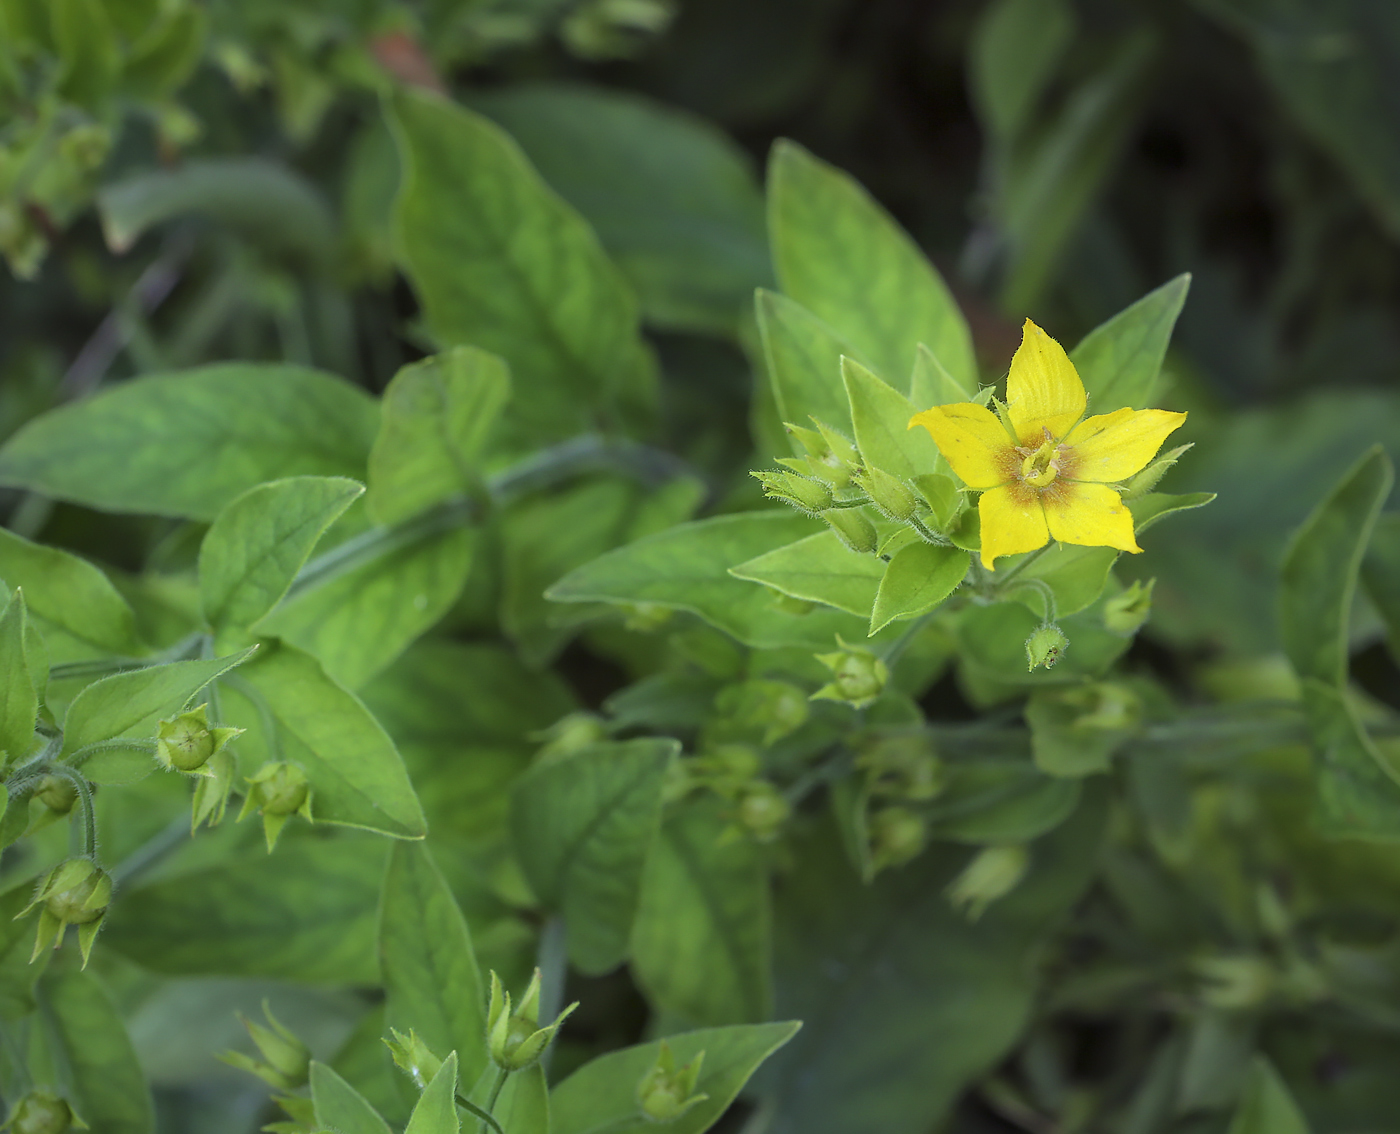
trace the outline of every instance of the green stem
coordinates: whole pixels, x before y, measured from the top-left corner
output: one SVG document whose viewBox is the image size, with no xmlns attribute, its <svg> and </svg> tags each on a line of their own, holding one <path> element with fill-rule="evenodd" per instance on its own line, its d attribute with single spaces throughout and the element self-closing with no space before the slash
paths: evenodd
<svg viewBox="0 0 1400 1134">
<path fill-rule="evenodd" d="M 482 1110 L 471 1104 L 467 1104 L 467 1108 L 481 1119 L 478 1129 L 479 1134 L 484 1134 L 488 1123 L 498 1132 L 502 1130 L 494 1115 L 494 1109 L 510 1073 L 506 1068 L 499 1068 L 488 1098 L 483 1115 Z M 462 1096 L 458 1096 L 460 1102 Z"/>
<path fill-rule="evenodd" d="M 71 829 L 75 845 L 74 853 L 95 858 L 97 846 L 97 829 L 94 803 L 91 788 L 86 779 L 73 768 L 61 763 L 51 763 L 44 769 L 45 773 L 67 780 L 76 791 L 79 823 Z"/>
<path fill-rule="evenodd" d="M 1055 545 L 1052 543 L 1030 553 L 1023 560 L 1007 570 L 1002 574 L 995 577 L 992 581 L 999 589 L 1004 587 L 1006 583 L 1045 554 Z"/>
<path fill-rule="evenodd" d="M 150 740 L 127 738 L 115 738 L 113 739 L 94 743 L 81 747 L 75 751 L 56 767 L 67 766 L 71 768 L 80 768 L 92 756 L 101 752 L 124 749 L 145 751 L 154 755 L 157 749 L 156 741 Z"/>
<path fill-rule="evenodd" d="M 934 612 L 930 612 L 913 620 L 904 634 L 892 644 L 883 656 L 883 660 L 891 671 L 917 635 L 928 623 L 932 618 Z"/>
<path fill-rule="evenodd" d="M 480 1130 L 484 1131 L 488 1124 L 496 1134 L 505 1134 L 503 1128 L 490 1112 L 478 1106 L 458 1092 L 455 1099 L 458 1105 L 481 1120 Z"/>
</svg>

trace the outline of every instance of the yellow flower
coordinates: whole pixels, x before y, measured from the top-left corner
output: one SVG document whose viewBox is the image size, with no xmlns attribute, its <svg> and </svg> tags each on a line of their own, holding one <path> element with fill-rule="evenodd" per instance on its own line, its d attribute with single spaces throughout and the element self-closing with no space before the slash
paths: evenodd
<svg viewBox="0 0 1400 1134">
<path fill-rule="evenodd" d="M 1051 540 L 1137 552 L 1132 516 L 1112 486 L 1141 470 L 1153 459 L 1166 437 L 1184 422 L 1186 413 L 1126 408 L 1085 419 L 1087 396 L 1081 380 L 1061 345 L 1027 318 L 1021 344 L 1012 361 L 1008 378 L 1005 422 L 983 406 L 968 402 L 937 406 L 913 416 L 908 426 L 924 425 L 955 473 L 972 489 L 980 490 L 981 558 L 990 570 L 996 558 L 1036 550 Z"/>
</svg>

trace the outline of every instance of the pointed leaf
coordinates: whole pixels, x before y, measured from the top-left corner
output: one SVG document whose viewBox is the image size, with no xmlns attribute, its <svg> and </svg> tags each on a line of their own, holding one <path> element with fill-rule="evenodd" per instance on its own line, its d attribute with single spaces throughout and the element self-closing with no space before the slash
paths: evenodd
<svg viewBox="0 0 1400 1134">
<path fill-rule="evenodd" d="M 32 542 L 0 528 L 0 576 L 11 586 L 24 589 L 27 611 L 58 630 L 88 652 L 128 655 L 139 651 L 133 614 L 128 604 L 99 568 L 71 553 Z M 70 649 L 54 650 L 66 659 Z"/>
<path fill-rule="evenodd" d="M 210 520 L 234 497 L 264 481 L 296 475 L 346 476 L 362 480 L 377 421 L 377 405 L 365 392 L 336 376 L 285 364 L 224 363 L 186 371 L 137 378 L 43 415 L 21 428 L 0 450 L 0 483 L 102 510 Z"/>
<path fill-rule="evenodd" d="M 791 141 L 779 140 L 771 154 L 768 185 L 769 229 L 776 272 L 783 291 L 847 338 L 886 380 L 903 384 L 912 371 L 917 343 L 927 342 L 957 381 L 971 388 L 978 374 L 967 325 L 947 286 L 914 242 L 856 181 Z"/>
<path fill-rule="evenodd" d="M 1361 572 L 1361 578 L 1367 595 L 1385 623 L 1392 654 L 1400 659 L 1400 514 L 1386 513 L 1379 517 L 1366 550 Z"/>
<path fill-rule="evenodd" d="M 10 599 L 0 619 L 0 755 L 0 764 L 7 765 L 28 755 L 35 746 L 35 730 L 38 714 L 39 700 L 26 651 L 26 610 L 22 590 L 17 590 Z"/>
<path fill-rule="evenodd" d="M 199 554 L 200 599 L 206 619 L 215 630 L 249 627 L 279 603 L 326 530 L 364 490 L 363 486 L 345 478 L 302 476 L 273 481 L 249 490 L 223 508 L 205 535 Z"/>
<path fill-rule="evenodd" d="M 457 1054 L 453 1052 L 446 1056 L 441 1068 L 424 1090 L 409 1119 L 405 1134 L 459 1134 L 460 1128 L 456 1103 L 457 1075 Z"/>
<path fill-rule="evenodd" d="M 702 1134 L 718 1121 L 760 1065 L 794 1036 L 801 1025 L 795 1021 L 703 1029 L 669 1036 L 666 1041 L 678 1066 L 684 1066 L 703 1052 L 702 1070 L 693 1092 L 709 1097 L 664 1126 L 669 1134 Z M 658 1126 L 637 1112 L 636 1086 L 657 1061 L 661 1041 L 627 1047 L 593 1059 L 556 1086 L 551 1094 L 552 1134 L 641 1134 Z"/>
<path fill-rule="evenodd" d="M 910 400 L 917 411 L 936 406 L 972 400 L 976 392 L 976 383 L 966 387 L 951 375 L 928 346 L 921 342 L 917 348 L 914 370 L 910 385 Z"/>
<path fill-rule="evenodd" d="M 1246 1088 L 1227 1134 L 1310 1134 L 1308 1123 L 1272 1064 L 1264 1056 L 1256 1056 Z"/>
<path fill-rule="evenodd" d="M 470 933 L 456 900 L 424 845 L 400 841 L 391 850 L 380 906 L 379 952 L 386 999 L 386 1025 L 406 1034 L 411 1028 L 436 1055 L 458 1052 L 464 1079 L 475 1079 L 486 1066 L 484 996 Z"/>
<path fill-rule="evenodd" d="M 787 545 L 730 568 L 730 573 L 736 578 L 764 584 L 796 598 L 822 603 L 868 619 L 885 571 L 885 563 L 876 556 L 851 551 L 834 532 L 828 530 Z"/>
<path fill-rule="evenodd" d="M 315 1060 L 310 1064 L 310 1083 L 317 1126 L 344 1134 L 392 1134 L 391 1128 L 367 1100 L 330 1067 Z"/>
<path fill-rule="evenodd" d="M 848 401 L 841 382 L 841 357 L 854 355 L 857 349 L 791 298 L 761 289 L 756 293 L 755 305 L 767 372 L 780 421 L 809 428 L 813 417 L 851 437 L 852 431 Z"/>
<path fill-rule="evenodd" d="M 1000 0 L 987 6 L 975 29 L 969 51 L 970 87 L 981 123 L 997 144 L 1007 145 L 1023 133 L 1033 120 L 1037 104 L 1073 37 L 1075 28 L 1074 9 L 1064 0 Z"/>
<path fill-rule="evenodd" d="M 456 347 L 400 369 L 384 392 L 381 427 L 369 457 L 367 505 L 374 520 L 382 524 L 397 524 L 448 499 L 468 493 L 479 480 L 481 459 L 511 392 L 509 370 L 499 357 L 471 347 Z"/>
<path fill-rule="evenodd" d="M 841 371 L 850 406 L 856 441 L 864 462 L 909 481 L 922 474 L 946 471 L 947 466 L 929 432 L 921 427 L 909 428 L 910 418 L 918 411 L 910 400 L 852 359 L 843 357 Z"/>
<path fill-rule="evenodd" d="M 921 541 L 902 548 L 892 557 L 880 582 L 871 618 L 870 634 L 876 633 L 892 621 L 915 618 L 933 609 L 947 599 L 966 577 L 970 560 L 968 553 L 954 547 L 935 546 Z"/>
<path fill-rule="evenodd" d="M 1190 273 L 1183 273 L 1151 292 L 1089 333 L 1070 354 L 1089 395 L 1090 414 L 1104 414 L 1125 406 L 1140 409 L 1152 406 L 1157 392 L 1161 367 L 1174 326 L 1186 299 L 1191 280 Z"/>
<path fill-rule="evenodd" d="M 519 781 L 512 796 L 511 824 L 517 856 L 535 894 L 548 907 L 564 914 L 570 958 L 583 973 L 603 973 L 624 960 L 636 910 L 644 861 L 655 840 L 666 774 L 680 747 L 671 739 L 639 739 L 591 746 L 560 761 L 538 766 Z"/>
</svg>

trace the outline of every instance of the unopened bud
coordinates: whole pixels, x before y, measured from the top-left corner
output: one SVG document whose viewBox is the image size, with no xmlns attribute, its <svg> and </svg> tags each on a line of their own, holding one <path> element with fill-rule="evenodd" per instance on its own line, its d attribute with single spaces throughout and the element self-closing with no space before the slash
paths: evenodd
<svg viewBox="0 0 1400 1134">
<path fill-rule="evenodd" d="M 892 806 L 880 809 L 869 818 L 869 830 L 872 863 L 877 870 L 885 867 L 902 865 L 920 854 L 927 843 L 928 833 L 926 823 L 922 817 L 904 807 Z"/>
<path fill-rule="evenodd" d="M 986 847 L 974 857 L 948 887 L 947 892 L 950 902 L 956 907 L 964 910 L 971 921 L 977 921 L 988 906 L 1011 892 L 1022 880 L 1029 866 L 1029 856 L 1025 846 L 1017 844 Z"/>
<path fill-rule="evenodd" d="M 853 477 L 859 487 L 866 492 L 873 504 L 886 516 L 901 523 L 907 522 L 914 517 L 917 505 L 917 498 L 914 493 L 902 480 L 879 468 L 868 467 Z"/>
<path fill-rule="evenodd" d="M 19 1100 L 1 1128 L 7 1128 L 14 1134 L 63 1134 L 75 1124 L 76 1116 L 66 1100 L 47 1091 L 33 1090 Z"/>
<path fill-rule="evenodd" d="M 420 1090 L 425 1089 L 441 1068 L 443 1060 L 426 1045 L 414 1031 L 410 1030 L 407 1036 L 391 1027 L 391 1039 L 384 1040 L 395 1064 L 407 1073 L 414 1084 Z"/>
<path fill-rule="evenodd" d="M 816 431 L 785 423 L 785 428 L 806 453 L 808 460 L 807 468 L 810 474 L 837 490 L 844 488 L 850 483 L 852 473 L 860 466 L 859 452 L 851 441 L 838 431 L 812 418 Z"/>
<path fill-rule="evenodd" d="M 1103 609 L 1104 625 L 1110 632 L 1124 636 L 1135 634 L 1150 616 L 1152 597 L 1155 581 L 1155 577 L 1144 585 L 1139 579 L 1121 593 L 1105 601 Z"/>
<path fill-rule="evenodd" d="M 113 885 L 109 875 L 87 857 L 67 859 L 50 871 L 36 889 L 33 899 L 15 918 L 23 917 L 36 907 L 40 907 L 39 923 L 31 963 L 50 945 L 57 949 L 68 924 L 79 926 L 79 941 L 84 967 L 89 957 L 93 942 L 104 918 L 112 897 Z"/>
<path fill-rule="evenodd" d="M 912 735 L 891 736 L 877 740 L 862 749 L 856 763 L 870 773 L 872 792 L 888 797 L 921 802 L 931 800 L 941 793 L 946 783 L 945 766 L 933 750 L 932 741 L 925 732 Z"/>
<path fill-rule="evenodd" d="M 806 723 L 810 711 L 806 695 L 799 687 L 788 682 L 766 679 L 752 679 L 727 686 L 715 698 L 715 715 L 707 731 L 718 739 L 756 740 L 766 747 L 795 732 Z"/>
<path fill-rule="evenodd" d="M 34 798 L 38 799 L 55 815 L 67 815 L 77 803 L 78 789 L 74 782 L 66 776 L 50 774 L 45 774 L 38 782 L 34 791 Z"/>
<path fill-rule="evenodd" d="M 843 508 L 831 508 L 821 513 L 821 519 L 826 522 L 848 548 L 859 553 L 874 553 L 878 545 L 878 534 L 873 524 L 859 507 L 845 507 Z"/>
<path fill-rule="evenodd" d="M 223 749 L 229 741 L 242 733 L 242 729 L 223 727 L 210 727 L 207 717 L 207 704 L 202 704 L 194 709 L 158 723 L 156 757 L 165 768 L 182 772 L 212 775 L 207 766 L 212 757 Z"/>
<path fill-rule="evenodd" d="M 636 1092 L 637 1104 L 643 1115 L 651 1121 L 662 1123 L 674 1121 L 696 1105 L 708 1099 L 708 1094 L 695 1092 L 705 1054 L 703 1050 L 682 1067 L 676 1068 L 674 1055 L 668 1043 L 663 1039 L 660 1043 L 657 1061 L 641 1078 Z"/>
<path fill-rule="evenodd" d="M 588 747 L 607 739 L 608 734 L 606 724 L 601 717 L 589 712 L 575 712 L 564 716 L 542 731 L 531 734 L 530 739 L 544 742 L 536 755 L 536 761 L 542 764 L 555 762 L 571 756 Z"/>
<path fill-rule="evenodd" d="M 219 1056 L 223 1062 L 254 1074 L 273 1087 L 282 1090 L 293 1090 L 307 1084 L 311 1055 L 309 1048 L 297 1036 L 278 1021 L 271 1012 L 268 1002 L 263 1001 L 263 1010 L 269 1026 L 265 1027 L 238 1015 L 263 1059 L 256 1059 L 240 1052 L 228 1051 Z"/>
<path fill-rule="evenodd" d="M 273 850 L 282 830 L 293 814 L 298 814 L 310 821 L 312 817 L 312 792 L 309 780 L 301 769 L 287 762 L 266 763 L 248 782 L 248 789 L 240 816 L 240 820 L 256 809 L 262 816 L 265 835 L 269 851 Z"/>
<path fill-rule="evenodd" d="M 667 625 L 674 617 L 674 609 L 663 604 L 651 602 L 628 603 L 623 607 L 624 613 L 623 624 L 627 630 L 639 633 L 652 633 Z"/>
<path fill-rule="evenodd" d="M 1069 645 L 1069 641 L 1057 624 L 1048 623 L 1039 627 L 1027 640 L 1025 645 L 1029 671 L 1033 671 L 1040 666 L 1051 668 Z"/>
<path fill-rule="evenodd" d="M 509 993 L 504 992 L 498 976 L 492 971 L 487 1023 L 487 1046 L 490 1057 L 497 1067 L 510 1072 L 521 1070 L 537 1062 L 565 1019 L 578 1007 L 577 1003 L 571 1004 L 548 1025 L 541 1028 L 538 1023 L 541 974 L 537 968 L 517 1010 L 513 1011 Z"/>
<path fill-rule="evenodd" d="M 776 838 L 791 814 L 791 805 L 785 796 L 771 783 L 762 779 L 752 781 L 746 785 L 738 805 L 738 817 L 743 828 L 760 842 L 768 842 Z"/>
<path fill-rule="evenodd" d="M 838 638 L 841 650 L 829 654 L 815 655 L 817 659 L 833 673 L 833 680 L 813 694 L 811 698 L 845 702 L 856 708 L 863 708 L 872 703 L 882 692 L 888 680 L 889 672 L 885 662 L 868 650 L 850 646 Z"/>
<path fill-rule="evenodd" d="M 766 497 L 780 500 L 809 513 L 819 513 L 833 504 L 832 490 L 825 484 L 793 472 L 756 471 L 751 474 L 762 483 Z"/>
<path fill-rule="evenodd" d="M 1265 957 L 1252 954 L 1202 956 L 1191 961 L 1191 967 L 1201 982 L 1198 990 L 1201 1000 L 1208 1005 L 1218 1009 L 1236 1011 L 1256 1008 L 1268 999 L 1276 984 L 1277 972 L 1273 963 Z"/>
</svg>

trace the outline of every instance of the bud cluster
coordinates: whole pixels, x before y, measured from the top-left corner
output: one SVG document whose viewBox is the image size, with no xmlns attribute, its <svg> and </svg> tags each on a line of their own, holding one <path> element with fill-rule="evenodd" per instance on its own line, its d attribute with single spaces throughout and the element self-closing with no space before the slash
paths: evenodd
<svg viewBox="0 0 1400 1134">
<path fill-rule="evenodd" d="M 255 1075 L 276 1089 L 293 1090 L 305 1085 L 308 1081 L 311 1053 L 307 1045 L 275 1018 L 266 999 L 261 1006 L 269 1026 L 265 1027 L 249 1020 L 240 1014 L 238 1018 L 248 1032 L 262 1059 L 257 1059 L 241 1052 L 229 1051 L 219 1056 L 223 1062 Z"/>
<path fill-rule="evenodd" d="M 113 884 L 110 876 L 89 857 L 75 857 L 66 860 L 51 870 L 37 887 L 32 901 L 15 918 L 23 917 L 38 907 L 40 911 L 38 927 L 31 963 L 49 946 L 57 948 L 68 925 L 79 926 L 79 944 L 85 968 L 93 943 L 103 921 L 112 897 Z"/>
<path fill-rule="evenodd" d="M 269 762 L 247 781 L 247 792 L 239 817 L 240 821 L 255 809 L 261 814 L 269 852 L 274 848 L 282 830 L 293 814 L 298 814 L 309 821 L 312 817 L 312 791 L 309 780 L 301 769 L 292 764 L 284 762 Z"/>
<path fill-rule="evenodd" d="M 832 672 L 832 680 L 812 694 L 812 699 L 832 700 L 846 703 L 857 709 L 865 708 L 874 702 L 884 690 L 889 678 L 889 671 L 885 662 L 869 650 L 848 644 L 838 636 L 837 640 L 840 650 L 831 653 L 816 655 L 816 659 Z"/>
<path fill-rule="evenodd" d="M 487 1020 L 487 1048 L 492 1062 L 503 1071 L 514 1072 L 529 1067 L 538 1061 L 564 1021 L 578 1007 L 577 1003 L 569 1005 L 549 1024 L 542 1028 L 538 1021 L 541 975 L 537 968 L 518 1006 L 513 1009 L 510 994 L 504 991 L 498 976 L 492 971 Z"/>
<path fill-rule="evenodd" d="M 705 1053 L 701 1051 L 685 1064 L 678 1068 L 672 1050 L 666 1040 L 661 1040 L 657 1060 L 641 1079 L 636 1092 L 637 1104 L 643 1116 L 653 1122 L 668 1123 L 677 1119 L 695 1106 L 708 1099 L 709 1095 L 695 1090 L 700 1075 Z"/>
</svg>

